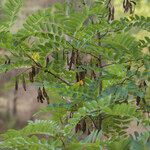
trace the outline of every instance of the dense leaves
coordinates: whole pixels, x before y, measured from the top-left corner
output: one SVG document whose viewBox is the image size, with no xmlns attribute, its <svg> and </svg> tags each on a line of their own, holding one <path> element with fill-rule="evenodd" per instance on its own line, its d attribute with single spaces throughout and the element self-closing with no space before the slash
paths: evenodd
<svg viewBox="0 0 150 150">
<path fill-rule="evenodd" d="M 114 19 L 115 7 L 111 1 L 104 0 L 77 2 L 73 1 L 62 4 L 58 3 L 49 8 L 37 12 L 29 16 L 24 23 L 22 29 L 13 34 L 10 29 L 16 18 L 22 4 L 22 0 L 6 0 L 3 9 L 6 17 L 0 26 L 0 47 L 11 53 L 10 58 L 6 57 L 0 66 L 0 72 L 4 72 L 19 68 L 25 68 L 26 70 L 20 73 L 17 77 L 16 89 L 18 89 L 18 83 L 21 78 L 23 87 L 26 91 L 26 85 L 29 81 L 38 86 L 37 97 L 37 101 L 43 103 L 47 101 L 48 106 L 39 111 L 36 115 L 43 113 L 52 113 L 51 120 L 37 120 L 29 123 L 26 127 L 19 131 L 11 130 L 3 134 L 3 140 L 0 144 L 0 148 L 21 149 L 44 149 L 103 149 L 113 150 L 126 149 L 148 149 L 150 142 L 149 140 L 150 134 L 149 126 L 150 122 L 147 114 L 149 113 L 149 81 L 150 77 L 149 70 L 150 63 L 149 50 L 149 44 L 150 40 L 147 36 L 143 39 L 137 39 L 135 35 L 135 30 L 146 30 L 149 34 L 150 25 L 149 17 L 134 15 L 133 11 L 136 3 L 134 1 L 124 0 L 123 3 L 124 11 L 133 14 L 128 18 L 122 18 L 118 20 Z M 133 121 L 144 127 L 146 132 L 129 135 L 128 129 Z M 50 93 L 55 93 L 57 98 L 54 103 L 50 99 Z"/>
</svg>

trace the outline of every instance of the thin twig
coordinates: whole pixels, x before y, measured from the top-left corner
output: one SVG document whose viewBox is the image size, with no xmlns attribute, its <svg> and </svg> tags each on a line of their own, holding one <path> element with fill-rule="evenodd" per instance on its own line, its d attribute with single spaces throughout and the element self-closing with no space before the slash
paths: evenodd
<svg viewBox="0 0 150 150">
<path fill-rule="evenodd" d="M 67 81 L 64 79 L 60 77 L 48 70 L 45 70 L 43 71 L 52 75 L 56 78 L 58 79 L 69 86 L 71 86 L 71 84 Z"/>
<path fill-rule="evenodd" d="M 102 65 L 102 68 L 106 67 L 117 64 L 120 64 L 120 62 L 112 62 L 114 63 L 106 64 Z M 139 58 L 139 59 L 134 60 L 136 59 L 130 60 L 128 60 L 124 62 L 122 62 L 122 64 L 125 63 L 136 61 L 143 60 L 143 58 Z"/>
<path fill-rule="evenodd" d="M 37 68 L 44 70 L 44 72 L 48 73 L 52 75 L 56 78 L 58 79 L 69 86 L 71 86 L 71 84 L 69 82 L 62 78 L 53 73 L 49 70 L 45 69 L 41 64 L 36 62 L 32 57 L 27 54 L 25 55 L 34 62 Z"/>
<path fill-rule="evenodd" d="M 26 54 L 26 56 L 32 60 L 36 65 L 36 66 L 41 67 L 42 67 L 42 65 L 34 60 L 30 55 Z"/>
<path fill-rule="evenodd" d="M 136 69 L 135 74 L 132 75 L 126 78 L 121 82 L 118 84 L 122 84 L 127 80 L 128 80 L 137 74 L 138 70 L 145 64 L 141 63 L 143 64 L 141 65 Z"/>
<path fill-rule="evenodd" d="M 67 41 L 68 44 L 75 50 L 85 54 L 85 53 L 90 55 L 96 58 L 97 59 L 98 59 L 100 58 L 96 56 L 91 53 L 87 52 L 80 51 L 76 48 L 69 42 Z"/>
</svg>

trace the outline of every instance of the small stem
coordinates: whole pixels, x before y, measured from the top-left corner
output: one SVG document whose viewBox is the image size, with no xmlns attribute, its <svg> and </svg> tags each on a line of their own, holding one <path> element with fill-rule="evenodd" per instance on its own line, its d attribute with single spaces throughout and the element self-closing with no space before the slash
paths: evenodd
<svg viewBox="0 0 150 150">
<path fill-rule="evenodd" d="M 102 55 L 100 53 L 99 57 L 99 61 L 98 66 L 99 64 L 100 69 L 102 68 Z M 102 81 L 100 78 L 99 87 L 99 95 L 101 95 L 102 91 Z M 98 46 L 101 46 L 101 42 L 100 41 L 101 37 L 100 33 L 97 33 L 97 37 L 99 41 L 98 42 Z M 99 77 L 101 78 L 102 76 L 102 71 L 100 70 Z"/>
<path fill-rule="evenodd" d="M 58 79 L 69 86 L 71 86 L 71 84 L 67 81 L 64 79 L 60 77 L 48 70 L 45 70 L 43 71 L 52 75 L 56 78 Z"/>
<path fill-rule="evenodd" d="M 121 63 L 119 62 L 115 62 L 107 64 L 102 65 L 102 68 L 106 67 L 117 64 L 121 64 L 131 62 L 142 60 L 144 59 L 142 58 L 138 58 L 140 59 L 136 59 L 128 60 L 126 61 Z"/>
<path fill-rule="evenodd" d="M 67 40 L 67 42 L 73 49 L 82 53 L 91 55 L 92 56 L 97 59 L 99 59 L 99 57 L 94 55 L 94 54 L 88 52 L 84 52 L 80 50 L 80 51 L 76 48 L 69 42 Z"/>
<path fill-rule="evenodd" d="M 34 62 L 37 68 L 44 70 L 44 72 L 48 73 L 52 75 L 56 78 L 58 79 L 69 86 L 71 86 L 71 84 L 69 82 L 62 78 L 53 73 L 49 70 L 45 69 L 41 64 L 36 62 L 32 57 L 27 54 L 25 55 Z"/>
<path fill-rule="evenodd" d="M 94 125 L 94 126 L 97 130 L 98 128 L 94 120 L 91 116 L 88 116 Z"/>
<path fill-rule="evenodd" d="M 26 56 L 34 62 L 38 67 L 42 67 L 42 65 L 34 60 L 30 55 L 26 54 Z"/>
</svg>

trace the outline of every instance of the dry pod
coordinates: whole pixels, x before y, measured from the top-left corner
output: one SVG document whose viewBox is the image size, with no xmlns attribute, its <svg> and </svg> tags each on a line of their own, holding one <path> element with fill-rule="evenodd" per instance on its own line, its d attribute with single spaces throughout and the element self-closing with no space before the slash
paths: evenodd
<svg viewBox="0 0 150 150">
<path fill-rule="evenodd" d="M 76 54 L 74 50 L 73 49 L 71 56 L 69 66 L 69 70 L 73 69 L 72 68 L 72 64 L 76 63 L 75 62 L 75 54 Z"/>
<path fill-rule="evenodd" d="M 78 133 L 76 132 L 81 131 L 81 125 L 82 124 L 78 123 L 75 128 L 75 133 Z"/>
<path fill-rule="evenodd" d="M 5 64 L 10 64 L 10 59 L 8 60 L 7 61 L 6 59 Z"/>
<path fill-rule="evenodd" d="M 30 73 L 29 71 L 29 78 L 30 82 L 34 82 L 34 77 L 36 76 L 37 72 L 35 67 L 33 65 Z"/>
<path fill-rule="evenodd" d="M 6 59 L 4 64 L 7 64 L 7 60 Z"/>
<path fill-rule="evenodd" d="M 67 59 L 66 57 L 67 61 L 67 65 L 69 66 L 69 58 L 68 54 L 69 56 L 68 52 L 66 55 Z"/>
<path fill-rule="evenodd" d="M 83 132 L 83 134 L 86 130 L 86 122 L 84 118 L 82 121 L 81 119 L 81 129 Z"/>
<path fill-rule="evenodd" d="M 10 58 L 6 55 L 5 56 L 7 60 L 6 59 L 5 64 L 10 64 L 11 62 Z"/>
<path fill-rule="evenodd" d="M 136 105 L 139 106 L 141 99 L 138 95 L 136 98 Z"/>
<path fill-rule="evenodd" d="M 124 12 L 130 12 L 131 15 L 134 11 L 133 6 L 137 4 L 136 3 L 135 1 L 128 0 L 124 0 L 123 3 Z"/>
<path fill-rule="evenodd" d="M 33 78 L 36 74 L 36 70 L 34 66 L 32 66 L 32 72 Z"/>
<path fill-rule="evenodd" d="M 47 55 L 46 60 L 46 68 L 47 68 L 50 61 L 49 57 Z"/>
<path fill-rule="evenodd" d="M 37 101 L 43 103 L 43 100 L 45 100 L 43 96 L 41 88 L 39 86 L 38 92 Z"/>
<path fill-rule="evenodd" d="M 113 5 L 112 7 L 109 7 L 109 11 L 108 20 L 110 21 L 114 20 L 114 14 L 115 10 Z"/>
<path fill-rule="evenodd" d="M 96 79 L 96 74 L 93 69 L 91 73 L 91 78 L 94 79 Z"/>
<path fill-rule="evenodd" d="M 111 0 L 110 0 L 108 4 L 108 12 L 109 10 L 108 17 L 108 21 L 110 21 L 114 20 L 114 17 L 115 9 L 113 5 Z"/>
<path fill-rule="evenodd" d="M 34 78 L 32 72 L 29 72 L 29 78 L 30 82 L 34 82 Z"/>
<path fill-rule="evenodd" d="M 147 86 L 146 81 L 143 81 L 143 85 L 144 87 Z"/>
<path fill-rule="evenodd" d="M 34 78 L 39 72 L 39 68 L 36 68 L 33 66 L 32 65 L 31 72 L 29 72 L 29 78 L 30 82 L 34 82 Z"/>
<path fill-rule="evenodd" d="M 51 103 L 49 101 L 49 97 L 44 87 L 43 88 L 43 95 L 46 99 L 47 100 L 47 104 Z"/>
<path fill-rule="evenodd" d="M 15 82 L 15 89 L 17 92 L 18 88 L 19 81 L 18 77 L 16 77 Z"/>
<path fill-rule="evenodd" d="M 24 75 L 23 74 L 22 81 L 22 85 L 24 90 L 26 91 L 26 83 Z"/>
</svg>

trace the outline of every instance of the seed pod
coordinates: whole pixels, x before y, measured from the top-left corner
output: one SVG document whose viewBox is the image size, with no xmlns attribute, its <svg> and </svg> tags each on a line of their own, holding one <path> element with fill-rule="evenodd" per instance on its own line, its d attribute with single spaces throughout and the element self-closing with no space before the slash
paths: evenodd
<svg viewBox="0 0 150 150">
<path fill-rule="evenodd" d="M 40 69 L 41 68 L 36 68 L 35 71 L 35 75 L 37 75 L 39 73 Z"/>
<path fill-rule="evenodd" d="M 30 82 L 34 82 L 34 78 L 32 72 L 29 72 L 29 78 Z"/>
<path fill-rule="evenodd" d="M 15 84 L 15 90 L 18 91 L 18 87 L 19 81 L 18 77 L 16 77 Z"/>
<path fill-rule="evenodd" d="M 96 74 L 93 69 L 91 73 L 91 78 L 94 79 L 96 79 Z"/>
<path fill-rule="evenodd" d="M 38 96 L 42 96 L 42 92 L 40 87 L 39 86 L 38 92 Z"/>
<path fill-rule="evenodd" d="M 108 17 L 108 21 L 110 21 L 114 20 L 114 16 L 115 10 L 113 5 L 111 1 L 109 1 L 108 6 L 108 12 L 109 10 Z"/>
<path fill-rule="evenodd" d="M 47 55 L 46 60 L 46 68 L 47 68 L 50 61 L 49 57 Z"/>
<path fill-rule="evenodd" d="M 86 74 L 86 69 L 85 71 L 79 72 L 79 79 L 84 81 Z"/>
<path fill-rule="evenodd" d="M 66 55 L 67 59 L 66 57 L 67 61 L 67 65 L 69 66 L 69 59 L 68 52 Z"/>
<path fill-rule="evenodd" d="M 6 59 L 4 64 L 7 64 L 7 60 Z"/>
<path fill-rule="evenodd" d="M 131 69 L 131 65 L 128 65 L 127 67 L 127 71 L 129 71 Z"/>
<path fill-rule="evenodd" d="M 75 133 L 78 133 L 76 132 L 81 131 L 81 125 L 82 124 L 78 123 L 75 128 Z"/>
<path fill-rule="evenodd" d="M 33 78 L 36 74 L 36 70 L 34 66 L 32 66 L 32 72 Z"/>
<path fill-rule="evenodd" d="M 79 74 L 80 73 L 76 73 L 76 81 L 79 82 L 80 81 Z"/>
<path fill-rule="evenodd" d="M 11 62 L 9 57 L 6 55 L 5 56 L 7 60 L 6 59 L 5 64 L 10 64 L 10 62 Z"/>
<path fill-rule="evenodd" d="M 139 106 L 139 104 L 141 100 L 142 99 L 138 96 L 137 95 L 136 101 L 136 105 Z"/>
<path fill-rule="evenodd" d="M 115 11 L 114 6 L 110 6 L 112 7 L 109 7 L 109 11 L 108 20 L 110 21 L 114 20 L 114 13 Z"/>
<path fill-rule="evenodd" d="M 86 130 L 86 122 L 84 118 L 82 121 L 81 119 L 81 129 L 83 132 L 83 134 Z"/>
<path fill-rule="evenodd" d="M 10 60 L 9 58 L 7 64 L 10 64 L 11 61 Z"/>
<path fill-rule="evenodd" d="M 136 3 L 135 1 L 124 0 L 123 3 L 124 12 L 129 12 L 131 15 L 134 11 L 133 6 L 137 4 Z"/>
<path fill-rule="evenodd" d="M 22 85 L 24 90 L 26 91 L 26 83 L 24 75 L 23 74 L 22 81 Z"/>
<path fill-rule="evenodd" d="M 62 57 L 64 61 L 65 59 L 65 52 L 63 48 Z"/>
<path fill-rule="evenodd" d="M 87 135 L 90 135 L 91 133 L 89 129 L 88 130 Z"/>
<path fill-rule="evenodd" d="M 40 102 L 40 98 L 41 97 L 37 96 L 37 102 Z"/>
<path fill-rule="evenodd" d="M 76 63 L 75 62 L 75 53 L 76 55 L 75 51 L 72 51 L 72 52 L 69 65 L 69 70 L 73 69 L 72 68 L 72 64 Z"/>
<path fill-rule="evenodd" d="M 37 101 L 43 103 L 43 100 L 45 100 L 43 96 L 41 88 L 39 86 L 38 92 Z"/>
<path fill-rule="evenodd" d="M 146 82 L 144 81 L 143 80 L 143 85 L 144 87 L 147 86 Z"/>
<path fill-rule="evenodd" d="M 48 105 L 50 102 L 49 101 L 49 97 L 44 87 L 43 88 L 43 95 L 46 99 Z"/>
</svg>

